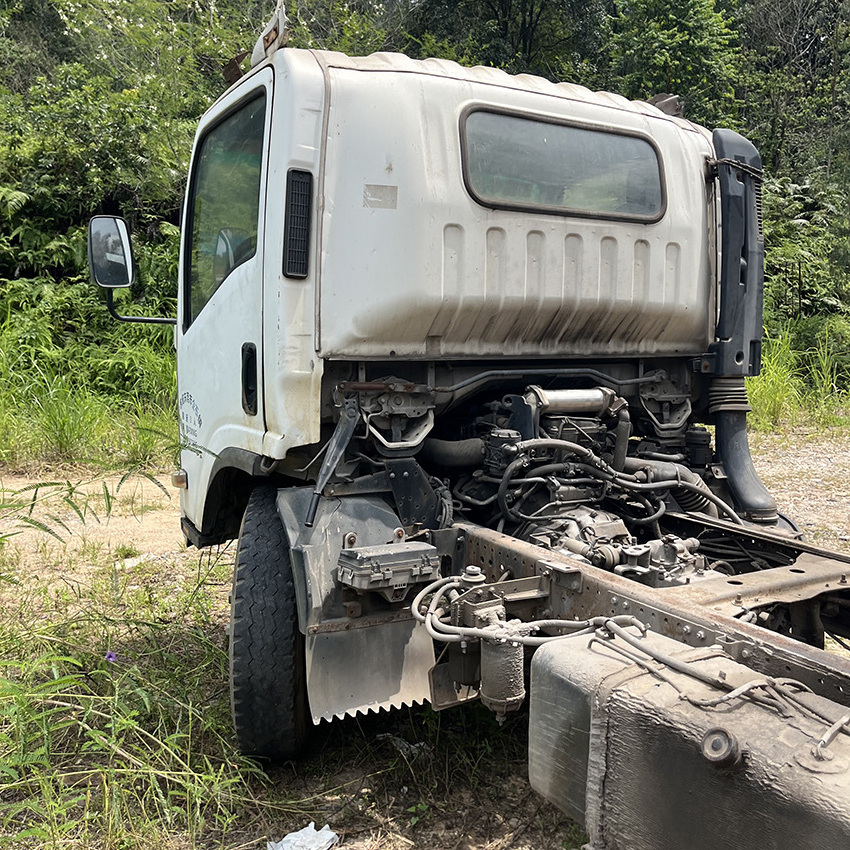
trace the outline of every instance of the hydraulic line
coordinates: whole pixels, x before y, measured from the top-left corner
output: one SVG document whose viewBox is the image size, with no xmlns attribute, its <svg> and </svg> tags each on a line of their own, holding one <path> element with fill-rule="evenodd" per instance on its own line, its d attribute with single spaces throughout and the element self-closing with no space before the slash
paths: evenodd
<svg viewBox="0 0 850 850">
<path fill-rule="evenodd" d="M 586 464 L 576 463 L 576 467 L 595 477 L 615 483 L 624 489 L 636 492 L 680 489 L 688 491 L 713 504 L 727 515 L 732 522 L 743 526 L 743 521 L 730 506 L 708 489 L 700 479 L 700 485 L 686 479 L 687 476 L 699 477 L 685 468 L 671 465 L 677 474 L 669 479 L 647 483 L 638 483 L 634 473 L 622 472 L 616 470 L 588 448 L 569 441 L 545 438 L 522 441 L 516 444 L 514 449 L 521 454 L 509 464 L 504 473 L 499 487 L 498 496 L 499 505 L 504 515 L 519 522 L 525 518 L 517 513 L 507 504 L 507 493 L 511 480 L 517 471 L 528 467 L 532 461 L 522 452 L 535 448 L 550 448 L 568 451 L 590 462 Z M 655 462 L 654 466 L 663 472 L 664 465 Z"/>
<path fill-rule="evenodd" d="M 625 476 L 621 474 L 615 474 L 611 480 L 625 489 L 636 492 L 648 492 L 681 488 L 695 492 L 714 504 L 728 516 L 730 520 L 736 524 L 743 525 L 743 521 L 729 505 L 709 490 L 704 490 L 699 486 L 683 480 L 665 480 L 643 483 L 639 483 L 633 480 L 634 476 Z M 596 467 L 577 464 L 577 467 L 583 469 L 589 473 L 599 475 L 600 471 Z"/>
<path fill-rule="evenodd" d="M 597 617 L 582 621 L 550 619 L 522 623 L 518 621 L 493 623 L 489 628 L 457 626 L 440 621 L 445 612 L 441 604 L 448 590 L 464 589 L 463 580 L 460 576 L 452 576 L 430 583 L 413 599 L 410 609 L 415 619 L 424 624 L 431 638 L 448 643 L 479 639 L 495 642 L 513 642 L 528 646 L 538 646 L 562 636 L 558 635 L 535 636 L 529 633 L 546 629 L 559 629 L 568 630 L 573 634 L 591 634 L 597 629 L 610 622 L 623 626 L 634 626 L 645 632 L 645 626 L 632 616 L 624 615 L 613 617 Z M 434 594 L 424 615 L 420 609 L 424 600 L 430 594 Z"/>
</svg>

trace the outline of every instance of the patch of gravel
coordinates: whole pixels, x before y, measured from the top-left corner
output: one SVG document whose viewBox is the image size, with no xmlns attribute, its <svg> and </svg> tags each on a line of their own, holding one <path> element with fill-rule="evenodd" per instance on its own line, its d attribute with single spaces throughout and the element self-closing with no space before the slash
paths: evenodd
<svg viewBox="0 0 850 850">
<path fill-rule="evenodd" d="M 751 436 L 750 443 L 755 466 L 765 484 L 775 497 L 781 512 L 792 519 L 811 542 L 827 547 L 850 552 L 850 435 L 843 433 L 813 433 L 803 430 L 794 430 L 787 433 Z"/>
</svg>

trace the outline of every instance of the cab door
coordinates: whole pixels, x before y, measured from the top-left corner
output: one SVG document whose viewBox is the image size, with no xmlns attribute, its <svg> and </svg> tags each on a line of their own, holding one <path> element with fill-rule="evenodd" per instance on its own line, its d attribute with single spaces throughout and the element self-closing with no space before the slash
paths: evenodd
<svg viewBox="0 0 850 850">
<path fill-rule="evenodd" d="M 262 338 L 265 207 L 273 74 L 269 67 L 223 98 L 207 116 L 196 137 L 184 215 L 177 336 L 178 398 L 182 466 L 187 474 L 187 489 L 182 491 L 183 514 L 200 530 L 206 492 L 215 462 L 233 448 L 261 454 L 265 422 L 263 401 Z"/>
</svg>

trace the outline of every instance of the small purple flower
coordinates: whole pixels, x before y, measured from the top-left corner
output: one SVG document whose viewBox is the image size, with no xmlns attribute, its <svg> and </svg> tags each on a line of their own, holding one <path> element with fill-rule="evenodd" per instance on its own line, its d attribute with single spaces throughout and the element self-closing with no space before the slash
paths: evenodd
<svg viewBox="0 0 850 850">
<path fill-rule="evenodd" d="M 107 662 L 117 662 L 117 655 L 113 650 L 108 650 L 104 657 Z"/>
</svg>

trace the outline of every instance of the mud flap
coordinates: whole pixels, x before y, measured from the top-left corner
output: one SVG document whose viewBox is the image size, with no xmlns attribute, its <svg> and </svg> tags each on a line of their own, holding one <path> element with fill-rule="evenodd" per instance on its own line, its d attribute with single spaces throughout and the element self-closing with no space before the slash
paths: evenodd
<svg viewBox="0 0 850 850">
<path fill-rule="evenodd" d="M 300 627 L 305 636 L 307 685 L 310 710 L 314 721 L 421 703 L 430 697 L 428 673 L 435 662 L 433 643 L 423 625 L 412 619 L 406 607 L 398 607 L 377 617 L 346 617 L 336 571 L 345 538 L 355 534 L 358 546 L 381 546 L 395 539 L 395 531 L 403 523 L 379 496 L 322 497 L 311 529 L 303 525 L 312 495 L 310 487 L 279 490 L 277 507 L 290 541 Z"/>
<path fill-rule="evenodd" d="M 321 720 L 421 703 L 431 695 L 427 672 L 435 663 L 433 643 L 422 625 L 414 620 L 400 620 L 344 631 L 319 634 L 307 638 L 307 683 L 311 713 L 315 724 Z"/>
</svg>

